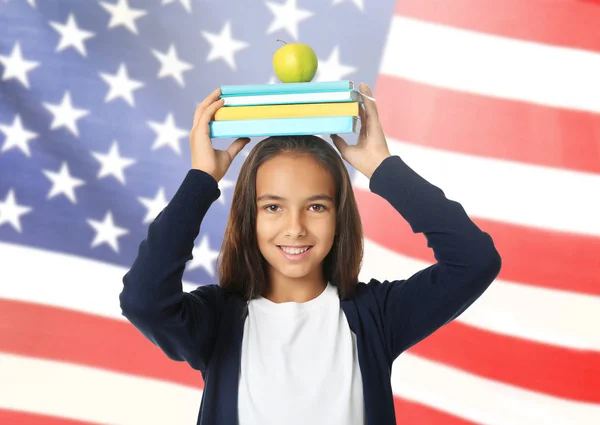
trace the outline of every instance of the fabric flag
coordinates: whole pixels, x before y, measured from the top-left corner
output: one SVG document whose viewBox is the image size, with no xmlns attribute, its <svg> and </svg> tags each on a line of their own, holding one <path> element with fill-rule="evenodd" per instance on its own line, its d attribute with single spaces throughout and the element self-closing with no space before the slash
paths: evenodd
<svg viewBox="0 0 600 425">
<path fill-rule="evenodd" d="M 173 196 L 190 166 L 189 133 L 196 105 L 218 85 L 275 83 L 270 57 L 283 41 L 311 44 L 320 60 L 316 81 L 350 79 L 373 87 L 390 150 L 466 210 L 481 229 L 491 234 L 504 261 L 501 273 L 487 291 L 461 316 L 400 356 L 391 371 L 398 424 L 491 425 L 600 424 L 600 202 L 600 3 L 591 1 L 491 0 L 422 1 L 302 0 L 246 1 L 172 0 L 0 0 L 0 424 L 136 424 L 195 423 L 202 394 L 202 376 L 187 365 L 170 360 L 121 316 L 118 298 L 123 280 L 152 221 Z M 436 261 L 422 233 L 416 235 L 388 203 L 369 191 L 367 179 L 349 166 L 365 229 L 365 257 L 360 279 L 403 279 Z M 238 171 L 254 139 L 219 183 L 222 194 L 208 212 L 183 279 L 185 291 L 216 282 L 216 262 Z M 225 148 L 232 140 L 218 138 L 214 145 Z"/>
</svg>

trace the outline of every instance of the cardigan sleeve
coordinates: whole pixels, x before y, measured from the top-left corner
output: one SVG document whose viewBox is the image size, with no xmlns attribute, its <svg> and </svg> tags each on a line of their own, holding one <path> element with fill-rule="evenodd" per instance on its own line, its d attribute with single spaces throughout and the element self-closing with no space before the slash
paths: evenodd
<svg viewBox="0 0 600 425">
<path fill-rule="evenodd" d="M 423 233 L 438 262 L 419 271 L 408 278 L 381 282 L 372 278 L 368 285 L 373 289 L 383 321 L 385 344 L 391 362 L 403 352 L 457 317 L 479 298 L 500 273 L 501 258 L 490 235 L 478 228 L 458 202 L 447 199 L 443 191 L 427 181 L 410 168 L 399 156 L 391 156 L 383 161 L 371 177 L 369 189 L 387 200 L 408 223 L 414 233 Z"/>
<path fill-rule="evenodd" d="M 221 195 L 215 178 L 200 170 L 190 169 L 173 198 L 149 226 L 146 238 L 140 243 L 137 256 L 130 269 L 123 277 L 123 289 L 119 296 L 122 313 L 144 336 L 157 346 L 172 360 L 188 362 L 193 368 L 204 372 L 215 343 L 221 300 L 218 285 L 204 285 L 189 293 L 183 291 L 182 278 L 187 260 L 191 259 L 195 239 L 199 233 L 202 220 L 213 202 Z"/>
</svg>

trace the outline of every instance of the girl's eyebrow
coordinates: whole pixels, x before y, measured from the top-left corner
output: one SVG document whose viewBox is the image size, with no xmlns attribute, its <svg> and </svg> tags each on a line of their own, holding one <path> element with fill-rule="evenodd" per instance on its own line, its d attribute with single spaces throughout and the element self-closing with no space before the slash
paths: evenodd
<svg viewBox="0 0 600 425">
<path fill-rule="evenodd" d="M 276 195 L 270 194 L 265 194 L 263 195 L 262 195 L 257 198 L 257 202 L 259 202 L 265 200 L 286 201 L 286 199 L 282 197 Z M 325 194 L 319 194 L 308 197 L 305 201 L 325 200 L 333 203 L 333 200 L 329 195 Z"/>
</svg>

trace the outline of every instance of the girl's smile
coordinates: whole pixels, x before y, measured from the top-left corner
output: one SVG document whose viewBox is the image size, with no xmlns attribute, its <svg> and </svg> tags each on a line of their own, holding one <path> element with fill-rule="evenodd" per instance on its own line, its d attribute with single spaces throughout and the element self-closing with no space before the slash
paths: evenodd
<svg viewBox="0 0 600 425">
<path fill-rule="evenodd" d="M 299 261 L 306 257 L 313 246 L 308 246 L 308 248 L 301 249 L 299 248 L 285 248 L 281 246 L 277 246 L 285 257 L 292 261 Z"/>
</svg>

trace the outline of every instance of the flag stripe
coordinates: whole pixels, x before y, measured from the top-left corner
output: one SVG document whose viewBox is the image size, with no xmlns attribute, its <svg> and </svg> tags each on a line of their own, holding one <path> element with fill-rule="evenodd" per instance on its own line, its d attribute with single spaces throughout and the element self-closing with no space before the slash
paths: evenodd
<svg viewBox="0 0 600 425">
<path fill-rule="evenodd" d="M 600 51 L 600 33 L 597 26 L 600 21 L 600 9 L 597 1 L 586 1 L 566 0 L 558 1 L 536 0 L 504 0 L 500 2 L 495 0 L 457 0 L 450 2 L 442 0 L 432 0 L 424 2 L 419 0 L 405 0 L 396 2 L 395 15 L 409 16 L 414 18 L 491 34 L 537 42 L 590 50 Z"/>
<path fill-rule="evenodd" d="M 0 352 L 5 352 L 50 360 L 65 361 L 84 366 L 95 367 L 113 371 L 175 382 L 179 384 L 203 388 L 203 380 L 201 374 L 192 370 L 186 363 L 173 361 L 149 341 L 129 323 L 69 310 L 24 302 L 0 300 L 0 309 L 6 322 L 13 325 L 0 328 Z M 111 335 L 98 344 L 98 335 Z"/>
<path fill-rule="evenodd" d="M 169 383 L 64 363 L 4 354 L 0 354 L 0 381 L 9 383 L 0 398 L 0 408 L 26 411 L 83 420 L 111 423 L 140 423 L 151 424 L 174 423 L 194 423 L 201 396 L 201 390 Z M 596 424 L 600 414 L 598 406 L 564 400 L 483 379 L 440 364 L 419 358 L 409 353 L 404 353 L 392 369 L 392 387 L 397 396 L 464 419 L 486 425 L 528 425 L 532 423 L 556 424 L 575 423 L 583 425 Z M 21 374 L 21 370 L 28 370 L 28 374 Z M 60 381 L 61 386 L 54 385 Z"/>
<path fill-rule="evenodd" d="M 202 395 L 202 390 L 167 382 L 62 362 L 45 360 L 2 353 L 0 357 L 0 380 L 3 384 L 0 388 L 0 409 L 14 410 L 91 422 L 115 424 L 196 424 L 198 409 Z"/>
<path fill-rule="evenodd" d="M 589 95 L 600 91 L 600 54 L 596 53 L 517 40 L 396 16 L 392 19 L 389 36 L 383 54 L 380 73 L 392 77 L 398 77 L 435 86 L 482 95 L 528 102 L 549 106 L 595 112 L 600 112 L 600 96 Z"/>
<path fill-rule="evenodd" d="M 524 285 L 497 278 L 489 288 L 460 316 L 456 320 L 470 326 L 494 333 L 535 341 L 554 346 L 580 350 L 591 350 L 600 352 L 600 335 L 597 331 L 596 323 L 600 322 L 600 297 L 591 296 Z M 369 239 L 365 239 L 364 265 L 359 275 L 360 280 L 365 282 L 375 278 L 381 281 L 406 279 L 415 273 L 431 265 L 434 261 L 428 263 L 397 253 L 378 244 Z M 535 306 L 535 314 L 532 314 L 532 306 Z"/>
<path fill-rule="evenodd" d="M 589 173 L 600 173 L 600 158 L 598 154 L 597 137 L 600 132 L 600 116 L 589 113 L 476 95 L 427 85 L 399 78 L 382 75 L 377 80 L 377 103 L 381 122 L 387 137 L 433 148 L 472 155 Z"/>
<path fill-rule="evenodd" d="M 600 295 L 600 285 L 598 285 L 598 271 L 600 267 L 600 259 L 596 253 L 600 252 L 600 238 L 552 231 L 481 219 L 475 212 L 479 204 L 493 196 L 499 197 L 495 187 L 488 189 L 491 193 L 486 195 L 471 186 L 472 195 L 465 197 L 452 195 L 453 187 L 462 183 L 452 181 L 452 173 L 448 173 L 448 178 L 442 186 L 448 198 L 458 200 L 479 227 L 493 236 L 495 244 L 502 257 L 502 269 L 499 275 L 504 279 L 534 286 L 594 295 Z M 365 235 L 374 242 L 396 252 L 430 262 L 433 261 L 433 255 L 422 235 L 413 233 L 409 225 L 384 199 L 368 191 L 368 181 L 359 178 L 355 180 L 356 194 L 362 216 Z M 415 164 L 420 167 L 419 162 L 410 160 L 404 153 L 399 153 L 410 165 Z M 478 181 L 487 179 L 482 174 L 478 174 Z M 511 192 L 511 188 L 505 187 L 502 191 Z M 442 161 L 431 160 L 439 165 Z M 515 208 L 526 208 L 517 204 Z M 476 199 L 479 194 L 483 200 Z M 557 212 L 547 212 L 551 215 Z M 595 197 L 589 196 L 590 201 Z M 511 197 L 508 192 L 506 198 Z M 439 176 L 434 180 L 440 180 Z"/>
<path fill-rule="evenodd" d="M 569 350 L 520 339 L 497 335 L 470 327 L 457 322 L 452 322 L 413 347 L 410 352 L 424 358 L 452 366 L 463 371 L 500 382 L 562 398 L 592 403 L 600 403 L 600 363 L 600 352 Z"/>
<path fill-rule="evenodd" d="M 390 153 L 400 156 L 418 173 L 433 184 L 441 188 L 448 197 L 459 201 L 471 216 L 541 229 L 573 233 L 580 235 L 600 237 L 600 205 L 593 196 L 580 195 L 600 193 L 600 174 L 584 173 L 475 156 L 415 145 L 406 141 L 388 138 Z M 363 174 L 357 174 L 355 179 L 364 187 L 368 187 L 368 180 Z"/>
<path fill-rule="evenodd" d="M 0 351 L 26 356 L 56 360 L 169 381 L 194 387 L 204 387 L 201 375 L 182 362 L 173 362 L 126 323 L 65 310 L 17 302 L 2 301 L 0 307 L 7 322 L 19 325 L 0 329 Z M 594 366 L 600 363 L 600 353 L 570 350 L 494 334 L 458 323 L 451 323 L 414 347 L 410 351 L 423 357 L 448 364 L 464 371 L 516 386 L 550 394 L 559 397 L 588 402 L 600 402 L 600 371 Z M 111 339 L 98 346 L 97 335 L 111 335 Z M 565 364 L 573 365 L 568 369 L 561 368 Z M 591 384 L 586 386 L 580 384 L 585 381 Z M 477 340 L 476 346 L 468 343 Z M 113 356 L 118 351 L 121 356 Z"/>
<path fill-rule="evenodd" d="M 98 425 L 98 423 L 86 422 L 63 418 L 44 415 L 40 415 L 28 413 L 21 411 L 15 411 L 0 409 L 0 424 L 31 425 Z"/>
<path fill-rule="evenodd" d="M 556 425 L 572 424 L 583 425 L 597 425 L 600 415 L 600 405 L 575 402 L 519 388 L 476 376 L 442 364 L 413 355 L 407 352 L 399 357 L 392 370 L 392 385 L 394 393 L 398 396 L 414 402 L 420 403 L 458 417 L 485 425 L 529 425 L 533 424 Z"/>
<path fill-rule="evenodd" d="M 394 406 L 396 414 L 396 420 L 397 424 L 408 425 L 406 424 L 423 425 L 475 425 L 475 422 L 472 422 L 429 407 L 421 404 L 403 399 L 396 396 L 394 398 Z"/>
</svg>

